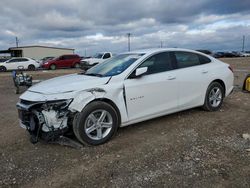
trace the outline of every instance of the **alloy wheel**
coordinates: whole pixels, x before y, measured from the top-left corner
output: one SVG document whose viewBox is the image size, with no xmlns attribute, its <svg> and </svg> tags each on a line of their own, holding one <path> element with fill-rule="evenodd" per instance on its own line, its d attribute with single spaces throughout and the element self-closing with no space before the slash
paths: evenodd
<svg viewBox="0 0 250 188">
<path fill-rule="evenodd" d="M 84 129 L 85 132 L 88 137 L 94 140 L 100 140 L 106 137 L 110 132 L 112 128 L 113 124 L 113 120 L 111 115 L 108 111 L 104 110 L 96 110 L 88 115 L 85 122 Z"/>
<path fill-rule="evenodd" d="M 220 88 L 219 87 L 215 87 L 210 91 L 209 96 L 209 102 L 211 106 L 215 108 L 219 106 L 222 100 L 222 92 Z"/>
</svg>

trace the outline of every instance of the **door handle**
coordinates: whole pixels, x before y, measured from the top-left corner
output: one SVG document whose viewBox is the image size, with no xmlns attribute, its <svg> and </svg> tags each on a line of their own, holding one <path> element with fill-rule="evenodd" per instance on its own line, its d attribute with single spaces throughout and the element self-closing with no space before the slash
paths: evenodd
<svg viewBox="0 0 250 188">
<path fill-rule="evenodd" d="M 208 71 L 206 70 L 202 70 L 203 75 L 204 74 L 208 73 Z"/>
<path fill-rule="evenodd" d="M 168 76 L 167 80 L 175 80 L 177 78 L 174 76 Z"/>
</svg>

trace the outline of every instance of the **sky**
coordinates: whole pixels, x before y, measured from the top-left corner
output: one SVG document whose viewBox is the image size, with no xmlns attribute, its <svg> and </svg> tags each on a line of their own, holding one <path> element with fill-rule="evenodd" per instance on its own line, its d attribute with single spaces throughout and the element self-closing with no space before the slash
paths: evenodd
<svg viewBox="0 0 250 188">
<path fill-rule="evenodd" d="M 244 34 L 246 38 L 245 45 L 245 50 L 250 50 L 250 0 L 152 0 L 56 0 L 44 0 L 40 1 L 30 0 L 1 0 L 0 13 L 0 50 L 4 50 L 16 46 L 15 37 L 18 37 L 20 46 L 33 45 L 43 45 L 55 47 L 59 47 L 74 48 L 79 55 L 92 55 L 97 52 L 102 51 L 110 51 L 116 53 L 124 52 L 128 50 L 127 33 L 131 33 L 131 50 L 150 48 L 165 47 L 176 47 L 194 49 L 206 49 L 214 51 L 242 50 L 242 39 Z"/>
</svg>

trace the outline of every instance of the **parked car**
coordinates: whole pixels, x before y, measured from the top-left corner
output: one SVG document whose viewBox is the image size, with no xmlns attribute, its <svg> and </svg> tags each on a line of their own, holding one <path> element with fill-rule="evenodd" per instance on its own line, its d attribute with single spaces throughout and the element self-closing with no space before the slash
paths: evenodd
<svg viewBox="0 0 250 188">
<path fill-rule="evenodd" d="M 208 111 L 215 111 L 219 110 L 225 97 L 229 95 L 233 89 L 234 76 L 230 66 L 212 57 L 195 51 L 175 48 L 169 49 L 153 49 L 129 52 L 118 55 L 103 63 L 99 64 L 83 73 L 67 75 L 56 78 L 39 83 L 30 88 L 21 96 L 17 106 L 19 113 L 21 127 L 26 128 L 32 136 L 32 142 L 38 142 L 37 138 L 48 140 L 55 139 L 60 136 L 68 133 L 72 130 L 79 141 L 91 145 L 96 145 L 105 143 L 115 134 L 118 128 L 183 110 L 201 106 Z"/>
<path fill-rule="evenodd" d="M 39 63 L 33 59 L 25 57 L 20 57 L 16 58 L 12 58 L 4 62 L 1 62 L 0 65 L 0 70 L 3 71 L 12 70 L 23 69 L 34 70 L 39 67 Z"/>
<path fill-rule="evenodd" d="M 213 55 L 213 57 L 218 58 L 223 58 L 224 56 L 224 52 L 215 52 Z"/>
<path fill-rule="evenodd" d="M 250 57 L 250 53 L 245 52 L 241 52 L 242 57 Z"/>
<path fill-rule="evenodd" d="M 101 52 L 103 53 L 98 53 L 92 58 L 85 59 L 81 60 L 81 69 L 86 70 L 100 63 L 102 63 L 106 60 L 112 57 L 113 56 L 111 52 Z"/>
<path fill-rule="evenodd" d="M 195 51 L 201 52 L 208 55 L 213 55 L 213 52 L 209 50 L 204 50 L 200 49 Z"/>
<path fill-rule="evenodd" d="M 11 58 L 0 58 L 0 63 L 3 62 L 4 62 L 10 59 Z"/>
<path fill-rule="evenodd" d="M 72 67 L 79 68 L 80 66 L 80 61 L 81 57 L 76 54 L 71 54 L 67 55 L 63 55 L 58 57 L 51 60 L 49 60 L 42 65 L 42 68 L 54 70 L 58 68 L 68 68 Z"/>
<path fill-rule="evenodd" d="M 48 56 L 50 57 L 45 57 L 41 59 L 38 61 L 40 65 L 41 68 L 42 66 L 45 62 L 46 62 L 55 58 L 56 57 Z"/>
</svg>

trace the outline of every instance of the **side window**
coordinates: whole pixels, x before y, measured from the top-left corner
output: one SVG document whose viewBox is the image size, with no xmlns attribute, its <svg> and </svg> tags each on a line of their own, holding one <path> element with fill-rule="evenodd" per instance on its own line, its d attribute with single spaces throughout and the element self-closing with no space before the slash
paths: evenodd
<svg viewBox="0 0 250 188">
<path fill-rule="evenodd" d="M 6 63 L 13 63 L 17 60 L 15 59 L 11 59 L 13 60 L 10 60 Z"/>
<path fill-rule="evenodd" d="M 147 74 L 153 74 L 163 72 L 170 70 L 174 69 L 173 68 L 172 66 L 169 52 L 164 52 L 162 53 L 161 53 L 154 55 L 142 63 L 139 67 L 148 67 L 148 71 Z"/>
<path fill-rule="evenodd" d="M 209 58 L 202 55 L 198 55 L 200 63 L 201 64 L 206 64 L 211 62 L 211 60 Z"/>
<path fill-rule="evenodd" d="M 11 60 L 7 63 L 11 63 L 20 62 L 22 60 L 20 58 L 16 58 Z"/>
<path fill-rule="evenodd" d="M 29 60 L 25 58 L 21 58 L 20 61 L 21 62 L 27 62 Z"/>
<path fill-rule="evenodd" d="M 103 59 L 104 59 L 110 58 L 110 53 L 105 53 L 105 56 L 104 54 Z"/>
<path fill-rule="evenodd" d="M 190 52 L 175 52 L 175 55 L 177 63 L 177 67 L 180 68 L 184 68 L 193 66 L 200 65 L 200 61 L 198 55 Z"/>
</svg>

